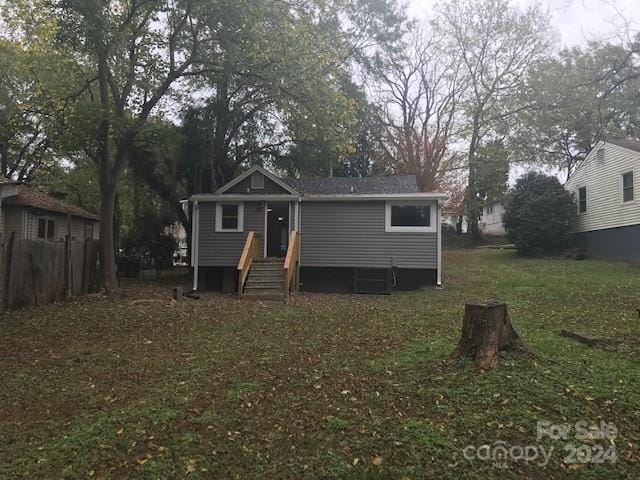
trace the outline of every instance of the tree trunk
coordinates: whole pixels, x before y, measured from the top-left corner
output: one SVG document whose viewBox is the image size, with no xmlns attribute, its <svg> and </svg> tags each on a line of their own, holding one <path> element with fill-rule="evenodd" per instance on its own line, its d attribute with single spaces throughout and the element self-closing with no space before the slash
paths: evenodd
<svg viewBox="0 0 640 480">
<path fill-rule="evenodd" d="M 112 291 L 118 286 L 116 273 L 115 262 L 114 225 L 115 200 L 116 196 L 116 189 L 112 182 L 103 178 L 101 182 L 100 236 L 100 250 L 102 285 L 105 291 Z"/>
<path fill-rule="evenodd" d="M 479 207 L 479 202 L 477 196 L 477 152 L 480 141 L 480 117 L 484 104 L 483 103 L 481 108 L 474 113 L 473 120 L 473 132 L 470 142 L 468 154 L 469 168 L 468 183 L 465 202 L 466 204 L 468 228 L 467 229 L 469 235 L 475 240 L 480 240 L 479 218 L 481 211 Z"/>
<path fill-rule="evenodd" d="M 483 371 L 491 369 L 496 365 L 499 352 L 507 350 L 521 352 L 531 352 L 518 335 L 511 324 L 506 304 L 502 303 L 489 302 L 480 304 L 466 304 L 461 336 L 454 357 L 469 357 L 473 359 L 477 368 Z"/>
</svg>

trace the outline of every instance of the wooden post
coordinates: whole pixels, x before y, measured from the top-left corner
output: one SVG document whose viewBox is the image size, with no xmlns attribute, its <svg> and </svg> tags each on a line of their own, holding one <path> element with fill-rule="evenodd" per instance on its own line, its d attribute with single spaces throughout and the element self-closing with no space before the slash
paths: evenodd
<svg viewBox="0 0 640 480">
<path fill-rule="evenodd" d="M 65 236 L 65 252 L 64 259 L 65 273 L 64 271 L 65 291 L 66 297 L 71 297 L 73 290 L 73 276 L 71 254 L 71 242 L 69 234 Z"/>
<path fill-rule="evenodd" d="M 88 245 L 89 239 L 85 239 L 83 243 L 83 256 L 81 278 L 81 293 L 86 295 L 89 291 L 90 269 L 88 265 L 89 261 L 88 250 Z"/>
<path fill-rule="evenodd" d="M 32 289 L 34 304 L 34 306 L 38 307 L 38 300 L 36 282 L 36 278 L 35 267 L 32 253 L 29 253 L 28 255 L 30 267 L 31 276 L 32 284 Z"/>
<path fill-rule="evenodd" d="M 12 306 L 11 303 L 13 273 L 14 269 L 13 261 L 16 238 L 16 233 L 12 231 L 5 253 L 5 276 L 4 280 L 5 284 L 4 290 L 5 296 L 3 305 L 5 309 L 10 310 Z"/>
<path fill-rule="evenodd" d="M 178 301 L 178 302 L 182 300 L 183 298 L 183 288 L 179 286 L 178 287 L 174 287 L 173 292 L 173 296 L 174 300 Z"/>
</svg>

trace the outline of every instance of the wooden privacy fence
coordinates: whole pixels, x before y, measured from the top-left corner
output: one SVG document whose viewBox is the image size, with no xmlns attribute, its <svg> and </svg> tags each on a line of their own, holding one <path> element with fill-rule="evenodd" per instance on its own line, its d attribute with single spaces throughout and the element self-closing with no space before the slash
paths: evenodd
<svg viewBox="0 0 640 480">
<path fill-rule="evenodd" d="M 91 293 L 99 291 L 99 241 L 90 239 L 81 241 L 68 239 L 63 242 L 18 239 L 12 236 L 8 243 L 2 246 L 2 305 L 7 309 L 29 305 L 43 305 L 61 300 L 69 296 Z"/>
</svg>

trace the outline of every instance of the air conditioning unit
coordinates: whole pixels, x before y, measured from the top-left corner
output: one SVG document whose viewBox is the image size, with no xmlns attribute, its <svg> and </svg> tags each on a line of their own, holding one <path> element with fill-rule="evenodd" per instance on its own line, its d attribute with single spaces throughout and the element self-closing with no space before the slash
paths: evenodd
<svg viewBox="0 0 640 480">
<path fill-rule="evenodd" d="M 354 268 L 354 293 L 375 294 L 390 294 L 392 287 L 392 269 L 388 268 Z"/>
</svg>

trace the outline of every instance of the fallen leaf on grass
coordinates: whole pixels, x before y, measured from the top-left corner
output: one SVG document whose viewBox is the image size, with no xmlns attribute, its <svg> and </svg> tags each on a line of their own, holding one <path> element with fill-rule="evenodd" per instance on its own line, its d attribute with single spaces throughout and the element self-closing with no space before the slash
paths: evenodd
<svg viewBox="0 0 640 480">
<path fill-rule="evenodd" d="M 371 464 L 378 466 L 382 465 L 383 461 L 383 457 L 381 456 L 376 456 L 371 460 Z"/>
</svg>

